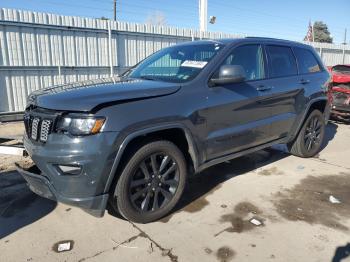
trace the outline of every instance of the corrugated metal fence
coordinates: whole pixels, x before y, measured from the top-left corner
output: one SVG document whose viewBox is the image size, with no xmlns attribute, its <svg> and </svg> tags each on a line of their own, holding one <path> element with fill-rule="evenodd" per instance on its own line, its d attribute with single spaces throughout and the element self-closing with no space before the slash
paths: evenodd
<svg viewBox="0 0 350 262">
<path fill-rule="evenodd" d="M 180 42 L 203 38 L 215 39 L 220 38 L 239 37 L 235 35 L 222 33 L 206 32 L 202 34 L 196 30 L 140 24 L 76 17 L 7 9 L 0 9 L 0 112 L 12 112 L 24 110 L 26 97 L 32 91 L 53 85 L 83 80 L 107 77 L 112 73 L 117 74 L 126 68 L 131 66 L 157 50 Z M 327 65 L 331 65 L 344 62 L 350 64 L 350 48 L 346 46 L 341 46 L 315 43 L 315 47 L 319 50 Z"/>
</svg>

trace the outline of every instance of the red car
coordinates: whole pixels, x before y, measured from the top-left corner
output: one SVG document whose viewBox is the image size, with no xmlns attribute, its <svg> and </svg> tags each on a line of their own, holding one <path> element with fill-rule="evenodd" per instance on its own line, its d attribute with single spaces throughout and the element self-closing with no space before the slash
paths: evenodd
<svg viewBox="0 0 350 262">
<path fill-rule="evenodd" d="M 345 120 L 350 121 L 350 65 L 337 65 L 328 68 L 332 76 L 332 79 L 330 85 L 330 97 L 329 97 L 332 107 L 332 116 L 340 120 Z"/>
</svg>

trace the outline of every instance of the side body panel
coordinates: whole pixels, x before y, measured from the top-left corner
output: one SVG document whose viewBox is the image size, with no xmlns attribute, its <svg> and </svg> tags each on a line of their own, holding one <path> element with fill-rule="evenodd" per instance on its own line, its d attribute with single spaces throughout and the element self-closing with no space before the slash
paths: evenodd
<svg viewBox="0 0 350 262">
<path fill-rule="evenodd" d="M 258 88 L 262 81 L 254 81 L 215 87 L 208 89 L 208 107 L 205 114 L 207 121 L 207 152 L 208 160 L 239 151 L 270 141 L 269 133 L 270 125 L 266 120 L 269 118 L 269 111 L 262 102 L 264 98 L 259 93 Z"/>
</svg>

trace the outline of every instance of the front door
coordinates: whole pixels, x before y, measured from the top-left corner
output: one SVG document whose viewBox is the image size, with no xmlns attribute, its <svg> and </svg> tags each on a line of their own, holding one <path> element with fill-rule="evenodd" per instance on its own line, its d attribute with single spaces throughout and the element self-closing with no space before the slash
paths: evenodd
<svg viewBox="0 0 350 262">
<path fill-rule="evenodd" d="M 262 102 L 264 98 L 260 91 L 265 87 L 267 83 L 265 79 L 265 62 L 263 49 L 261 45 L 257 44 L 247 44 L 235 48 L 224 61 L 223 65 L 229 64 L 242 66 L 245 71 L 246 77 L 246 81 L 239 83 L 228 84 L 208 88 L 208 106 L 205 111 L 207 122 L 207 149 L 206 151 L 208 160 L 236 152 L 265 143 L 269 141 L 270 124 L 264 121 L 270 117 L 270 110 Z"/>
</svg>

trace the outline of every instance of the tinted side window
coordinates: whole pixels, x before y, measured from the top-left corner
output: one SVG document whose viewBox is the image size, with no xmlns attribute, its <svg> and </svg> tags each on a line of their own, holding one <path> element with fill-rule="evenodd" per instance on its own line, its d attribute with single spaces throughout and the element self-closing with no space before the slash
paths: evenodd
<svg viewBox="0 0 350 262">
<path fill-rule="evenodd" d="M 306 49 L 302 48 L 294 48 L 294 51 L 298 62 L 299 68 L 299 72 L 302 74 L 307 73 L 320 72 L 321 70 L 319 65 L 313 53 L 310 51 Z"/>
<path fill-rule="evenodd" d="M 232 52 L 227 58 L 223 64 L 224 65 L 238 65 L 242 66 L 246 74 L 246 80 L 254 80 L 261 79 L 265 78 L 264 63 L 262 47 L 259 45 L 246 45 L 235 48 Z"/>
<path fill-rule="evenodd" d="M 297 74 L 297 67 L 296 63 L 295 58 L 291 49 L 292 48 L 280 46 L 267 46 L 266 48 L 269 59 L 269 67 L 270 77 L 281 77 L 295 75 Z"/>
</svg>

